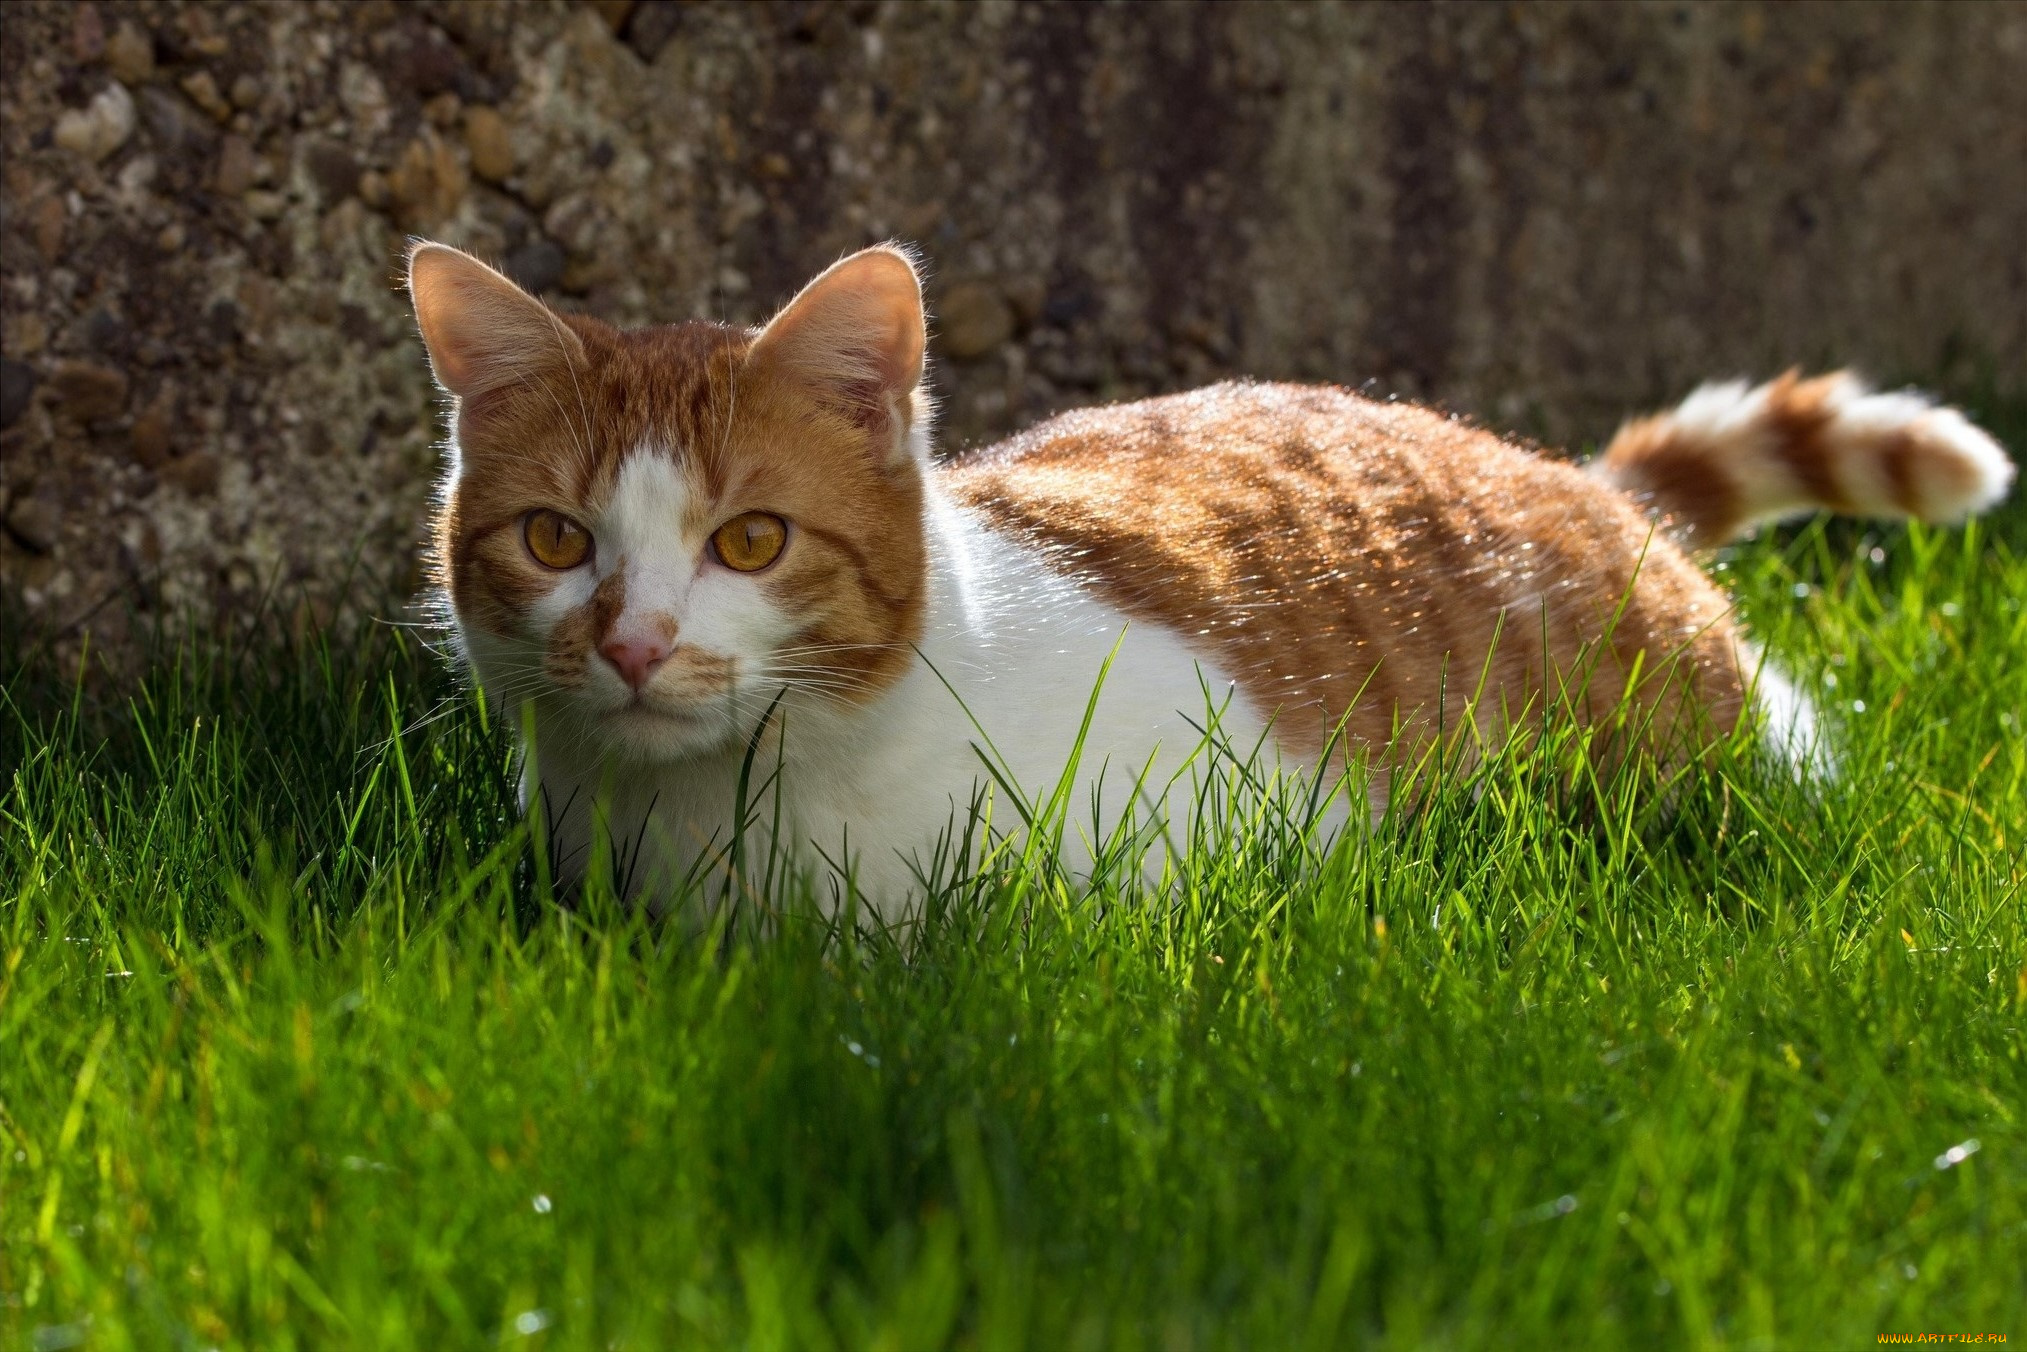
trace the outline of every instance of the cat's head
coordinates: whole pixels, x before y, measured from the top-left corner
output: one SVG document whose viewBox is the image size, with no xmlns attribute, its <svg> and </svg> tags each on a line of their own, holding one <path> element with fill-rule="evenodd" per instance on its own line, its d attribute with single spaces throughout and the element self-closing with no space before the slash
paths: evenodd
<svg viewBox="0 0 2027 1352">
<path fill-rule="evenodd" d="M 906 252 L 884 245 L 852 255 L 821 274 L 759 331 L 700 321 L 629 331 L 552 310 L 476 259 L 442 244 L 418 243 L 409 254 L 409 288 L 436 380 L 453 400 L 448 472 L 434 529 L 435 566 L 467 654 L 491 696 L 513 706 L 532 700 L 568 740 L 597 756 L 667 761 L 739 744 L 785 686 L 819 708 L 850 708 L 874 697 L 905 670 L 921 626 L 927 585 L 923 512 L 929 403 L 922 390 L 925 320 L 916 270 Z"/>
</svg>

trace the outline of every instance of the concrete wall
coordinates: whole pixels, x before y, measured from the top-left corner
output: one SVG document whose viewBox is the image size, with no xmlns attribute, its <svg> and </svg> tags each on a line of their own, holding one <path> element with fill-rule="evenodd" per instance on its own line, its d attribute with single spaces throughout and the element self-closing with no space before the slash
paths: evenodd
<svg viewBox="0 0 2027 1352">
<path fill-rule="evenodd" d="M 395 277 L 404 236 L 429 233 L 492 256 L 556 302 L 630 324 L 705 315 L 755 321 L 839 252 L 885 236 L 916 241 L 930 259 L 947 447 L 974 444 L 1064 406 L 1187 386 L 1232 373 L 1344 382 L 1429 399 L 1556 442 L 1600 436 L 1628 409 L 1677 396 L 1700 377 L 1852 361 L 1881 374 L 1942 373 L 1982 360 L 2017 385 L 2027 349 L 2027 5 L 1503 6 L 528 3 L 17 3 L 0 26 L 0 282 L 1 600 L 39 632 L 127 651 L 134 625 L 165 616 L 206 626 L 245 612 L 269 583 L 312 606 L 359 560 L 368 609 L 399 615 L 433 468 L 433 402 Z"/>
</svg>

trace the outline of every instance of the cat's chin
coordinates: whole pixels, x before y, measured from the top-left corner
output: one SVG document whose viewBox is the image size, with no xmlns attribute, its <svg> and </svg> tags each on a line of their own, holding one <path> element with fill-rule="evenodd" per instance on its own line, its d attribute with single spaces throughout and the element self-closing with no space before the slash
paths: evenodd
<svg viewBox="0 0 2027 1352">
<path fill-rule="evenodd" d="M 720 709 L 688 711 L 633 703 L 604 712 L 596 720 L 609 754 L 616 758 L 649 763 L 685 759 L 721 749 L 736 739 L 736 729 Z"/>
</svg>

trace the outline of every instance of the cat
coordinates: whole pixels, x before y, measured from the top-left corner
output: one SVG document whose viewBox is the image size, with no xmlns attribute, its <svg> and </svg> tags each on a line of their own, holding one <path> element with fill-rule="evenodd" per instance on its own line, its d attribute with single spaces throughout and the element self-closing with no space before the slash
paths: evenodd
<svg viewBox="0 0 2027 1352">
<path fill-rule="evenodd" d="M 1586 472 L 1433 410 L 1318 386 L 1241 382 L 1064 415 L 945 466 L 932 458 L 924 303 L 914 256 L 889 244 L 852 254 L 820 274 L 759 330 L 701 321 L 627 331 L 550 309 L 475 257 L 422 241 L 409 254 L 408 286 L 435 379 L 450 398 L 447 468 L 432 529 L 434 568 L 463 655 L 488 695 L 533 730 L 523 800 L 547 806 L 565 871 L 585 866 L 596 816 L 637 851 L 628 886 L 653 901 L 683 877 L 734 866 L 735 806 L 764 779 L 768 802 L 746 807 L 771 847 L 892 920 L 907 914 L 926 870 L 989 785 L 1003 827 L 1011 791 L 1040 802 L 1061 786 L 1077 823 L 1063 847 L 1087 865 L 1096 840 L 1132 812 L 1171 823 L 1187 815 L 1207 737 L 1319 775 L 1332 755 L 1424 744 L 1467 706 L 1487 737 L 1552 698 L 1625 727 L 1637 747 L 1664 756 L 1690 725 L 1720 735 L 1756 718 L 1799 765 L 1817 752 L 1810 705 L 1761 662 L 1694 554 L 1762 522 L 1820 508 L 1949 522 L 1998 502 L 2014 474 L 2005 452 L 1959 413 L 1912 394 L 1874 394 L 1850 374 L 1707 386 L 1672 411 L 1627 424 Z M 1370 811 L 1385 804 L 1383 765 L 1367 779 Z"/>
</svg>

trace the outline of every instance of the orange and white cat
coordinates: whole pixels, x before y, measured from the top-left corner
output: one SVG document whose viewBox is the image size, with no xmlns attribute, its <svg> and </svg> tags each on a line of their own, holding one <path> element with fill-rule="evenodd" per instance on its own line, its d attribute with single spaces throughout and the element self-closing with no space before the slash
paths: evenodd
<svg viewBox="0 0 2027 1352">
<path fill-rule="evenodd" d="M 1705 387 L 1672 412 L 1627 425 L 1587 473 L 1425 408 L 1370 401 L 1339 388 L 1241 383 L 1064 415 L 947 467 L 933 461 L 924 377 L 925 315 L 915 266 L 899 248 L 871 247 L 827 269 L 759 331 L 700 321 L 628 331 L 550 309 L 468 254 L 422 242 L 410 254 L 409 287 L 437 381 L 452 398 L 448 467 L 434 530 L 436 568 L 465 655 L 490 697 L 530 717 L 536 735 L 523 795 L 545 797 L 566 867 L 582 867 L 595 811 L 643 853 L 636 880 L 661 888 L 726 851 L 749 747 L 771 782 L 755 818 L 795 860 L 817 872 L 848 871 L 877 910 L 901 914 L 926 862 L 987 780 L 982 755 L 1027 794 L 1045 798 L 1063 775 L 1089 716 L 1070 800 L 1085 843 L 1127 813 L 1186 814 L 1210 717 L 1231 744 L 1313 771 L 1339 729 L 1351 747 L 1413 744 L 1483 687 L 1472 714 L 1482 726 L 1570 698 L 1619 718 L 1644 742 L 1732 728 L 1756 707 L 1779 745 L 1806 755 L 1810 707 L 1760 664 L 1717 589 L 1685 550 L 1724 541 L 1752 523 L 1819 508 L 1948 520 L 1993 504 L 2013 478 L 2006 454 L 1958 413 L 1909 394 L 1871 394 L 1851 375 Z"/>
</svg>

